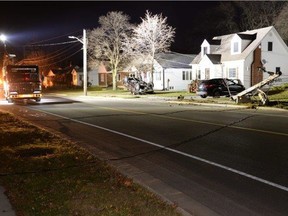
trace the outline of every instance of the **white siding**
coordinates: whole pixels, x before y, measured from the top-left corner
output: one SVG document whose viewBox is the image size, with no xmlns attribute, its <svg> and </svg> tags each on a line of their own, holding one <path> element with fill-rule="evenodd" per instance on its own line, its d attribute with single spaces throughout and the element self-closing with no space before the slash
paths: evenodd
<svg viewBox="0 0 288 216">
<path fill-rule="evenodd" d="M 242 79 L 244 80 L 241 80 L 245 87 L 245 88 L 249 88 L 251 85 L 251 81 L 252 77 L 251 76 L 251 70 L 252 70 L 251 66 L 253 62 L 253 53 L 250 53 L 246 59 L 244 63 Z"/>
<path fill-rule="evenodd" d="M 166 69 L 165 72 L 165 89 L 167 89 L 173 91 L 186 91 L 188 87 L 188 84 L 190 84 L 192 80 L 192 70 L 188 68 L 181 68 L 179 69 Z M 185 74 L 185 80 L 183 80 L 183 70 Z"/>
<path fill-rule="evenodd" d="M 164 86 L 163 85 L 163 69 L 160 64 L 156 61 L 154 61 L 154 69 L 153 78 L 154 90 L 163 90 Z M 145 81 L 148 82 L 149 82 L 149 80 Z"/>
<path fill-rule="evenodd" d="M 92 86 L 98 86 L 99 84 L 98 75 L 98 71 L 96 70 L 90 70 L 92 71 L 88 71 L 88 82 L 91 82 L 92 84 Z"/>
<path fill-rule="evenodd" d="M 186 91 L 188 87 L 188 84 L 190 84 L 192 80 L 192 69 L 188 68 L 176 68 L 178 69 L 172 68 L 168 68 L 164 70 L 164 75 L 163 73 L 163 69 L 161 70 L 157 70 L 156 74 L 158 72 L 161 76 L 161 80 L 157 80 L 155 79 L 156 77 L 154 73 L 154 90 L 161 90 L 180 91 Z M 183 70 L 185 74 L 185 80 L 183 80 Z M 186 76 L 187 73 L 187 78 Z"/>
<path fill-rule="evenodd" d="M 271 31 L 264 37 L 261 43 L 262 56 L 262 60 L 264 59 L 267 63 L 264 65 L 267 71 L 271 71 L 274 72 L 276 71 L 276 67 L 280 67 L 282 74 L 279 78 L 277 82 L 274 83 L 278 85 L 279 85 L 283 83 L 288 82 L 288 56 L 287 49 L 284 48 L 282 43 L 278 40 L 278 38 L 273 31 Z M 272 51 L 268 51 L 268 42 L 272 42 L 273 44 L 273 49 Z M 264 79 L 268 77 L 269 75 L 268 73 L 264 73 Z"/>
<path fill-rule="evenodd" d="M 236 70 L 237 76 L 234 78 L 239 79 L 240 79 L 243 84 L 245 79 L 244 76 L 244 72 L 243 68 L 244 66 L 244 62 L 243 60 L 239 60 L 237 61 L 231 61 L 223 62 L 224 66 L 223 69 L 224 73 L 223 71 L 223 77 L 226 78 L 230 78 L 229 75 L 229 69 L 231 68 L 235 68 Z"/>
<path fill-rule="evenodd" d="M 198 77 L 197 78 L 198 74 L 198 71 L 200 71 L 200 68 L 198 64 L 192 64 L 192 80 L 196 80 Z"/>
<path fill-rule="evenodd" d="M 195 65 L 194 68 L 195 68 L 193 71 L 193 78 L 197 75 L 196 69 L 200 70 L 200 80 L 207 79 L 207 71 L 209 71 L 209 79 L 222 77 L 223 76 L 223 72 L 221 64 L 213 64 L 207 56 L 205 55 L 200 62 L 198 66 Z"/>
</svg>

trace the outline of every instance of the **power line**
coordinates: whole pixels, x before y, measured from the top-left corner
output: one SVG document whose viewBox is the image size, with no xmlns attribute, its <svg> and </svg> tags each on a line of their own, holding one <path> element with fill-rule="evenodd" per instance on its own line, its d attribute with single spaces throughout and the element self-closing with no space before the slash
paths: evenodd
<svg viewBox="0 0 288 216">
<path fill-rule="evenodd" d="M 56 39 L 58 39 L 62 37 L 63 37 L 67 38 L 69 35 L 73 35 L 78 32 L 80 32 L 80 30 L 76 30 L 78 31 L 71 32 L 63 35 L 58 36 L 43 40 L 36 42 L 31 43 L 33 46 L 35 44 L 44 42 L 49 41 Z"/>
<path fill-rule="evenodd" d="M 45 44 L 31 45 L 26 45 L 23 47 L 40 47 L 49 46 L 53 46 L 66 44 L 75 43 L 79 41 L 67 41 L 65 42 L 53 43 Z"/>
<path fill-rule="evenodd" d="M 78 52 L 82 51 L 82 48 L 72 54 L 68 56 L 67 57 L 62 59 L 58 61 L 56 61 L 51 64 L 44 65 L 41 67 L 47 67 L 52 65 L 63 61 L 73 56 L 74 54 L 75 56 Z"/>
<path fill-rule="evenodd" d="M 50 56 L 44 59 L 43 60 L 43 56 L 25 59 L 23 60 L 28 61 L 32 61 L 47 60 L 55 58 L 62 55 L 63 54 L 68 51 L 72 49 L 73 48 L 77 47 L 77 44 L 73 44 L 75 45 L 68 47 L 70 48 L 63 48 L 55 51 L 49 54 Z"/>
</svg>

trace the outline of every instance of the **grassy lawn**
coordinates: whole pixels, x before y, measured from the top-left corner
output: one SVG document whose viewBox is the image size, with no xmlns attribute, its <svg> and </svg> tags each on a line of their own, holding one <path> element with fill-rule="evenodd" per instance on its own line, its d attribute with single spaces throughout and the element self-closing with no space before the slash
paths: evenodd
<svg viewBox="0 0 288 216">
<path fill-rule="evenodd" d="M 26 122 L 21 121 L 15 117 L 7 113 L 0 112 L 0 156 L 1 160 L 0 173 L 0 185 L 4 186 L 8 192 L 8 196 L 12 204 L 18 215 L 49 215 L 53 216 L 58 215 L 105 215 L 109 216 L 114 215 L 153 215 L 158 216 L 180 215 L 176 210 L 176 206 L 166 203 L 154 194 L 119 173 L 104 162 L 99 160 L 80 147 L 70 141 L 61 138 Z"/>
</svg>

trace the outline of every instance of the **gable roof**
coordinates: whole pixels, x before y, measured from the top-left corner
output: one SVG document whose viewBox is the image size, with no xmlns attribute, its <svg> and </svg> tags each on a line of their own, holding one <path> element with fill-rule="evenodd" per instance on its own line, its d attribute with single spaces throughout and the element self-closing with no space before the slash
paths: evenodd
<svg viewBox="0 0 288 216">
<path fill-rule="evenodd" d="M 227 35 L 214 37 L 213 39 L 221 39 L 221 45 L 218 50 L 215 51 L 215 53 L 220 54 L 222 54 L 222 61 L 229 61 L 233 60 L 244 59 L 259 46 L 264 37 L 275 27 L 272 26 L 264 28 L 258 29 L 238 33 L 238 37 L 240 34 L 243 38 L 246 34 L 245 39 L 246 39 L 250 37 L 255 39 L 251 41 L 251 42 L 248 47 L 238 54 L 231 55 L 231 41 L 235 34 L 231 34 Z M 256 38 L 255 36 L 256 33 Z"/>
<path fill-rule="evenodd" d="M 220 54 L 221 56 L 221 61 L 228 61 L 244 59 L 260 45 L 264 37 L 271 31 L 272 31 L 282 40 L 280 40 L 286 48 L 286 45 L 281 38 L 273 26 L 263 28 L 247 31 L 230 34 L 219 36 L 213 37 L 213 40 L 221 40 L 221 44 L 216 48 L 212 54 Z M 251 43 L 240 53 L 231 55 L 231 42 L 232 38 L 236 35 L 237 35 L 242 39 L 247 40 L 251 40 Z M 197 64 L 200 62 L 201 58 L 201 51 L 194 59 L 190 65 L 193 64 Z"/>
<path fill-rule="evenodd" d="M 59 68 L 51 69 L 47 72 L 44 74 L 43 75 L 49 76 L 62 75 L 71 74 L 77 72 L 75 69 L 76 68 L 70 67 L 66 67 L 68 68 Z"/>
<path fill-rule="evenodd" d="M 174 52 L 162 52 L 164 53 L 159 53 L 155 55 L 155 58 L 158 63 L 164 68 L 187 68 L 191 69 L 191 66 L 189 65 L 196 55 L 190 54 L 182 54 Z"/>
</svg>

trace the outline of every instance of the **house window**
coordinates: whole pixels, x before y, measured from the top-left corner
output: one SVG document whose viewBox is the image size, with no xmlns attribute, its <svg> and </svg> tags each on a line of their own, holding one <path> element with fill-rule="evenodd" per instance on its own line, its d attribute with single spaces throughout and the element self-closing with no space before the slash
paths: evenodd
<svg viewBox="0 0 288 216">
<path fill-rule="evenodd" d="M 190 71 L 182 71 L 182 80 L 192 80 L 192 72 Z"/>
<path fill-rule="evenodd" d="M 197 78 L 195 78 L 200 80 L 201 78 L 201 70 L 198 70 L 197 74 Z"/>
<path fill-rule="evenodd" d="M 273 51 L 273 42 L 268 42 L 268 51 Z"/>
<path fill-rule="evenodd" d="M 234 53 L 238 53 L 239 51 L 239 43 L 238 42 L 234 42 L 233 47 L 233 51 Z"/>
<path fill-rule="evenodd" d="M 237 78 L 237 72 L 236 68 L 229 68 L 228 74 L 228 78 Z"/>
<path fill-rule="evenodd" d="M 207 54 L 208 52 L 208 47 L 203 47 L 203 55 Z"/>
</svg>

